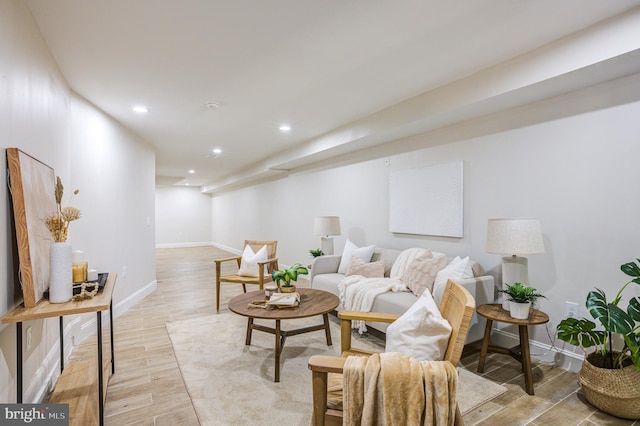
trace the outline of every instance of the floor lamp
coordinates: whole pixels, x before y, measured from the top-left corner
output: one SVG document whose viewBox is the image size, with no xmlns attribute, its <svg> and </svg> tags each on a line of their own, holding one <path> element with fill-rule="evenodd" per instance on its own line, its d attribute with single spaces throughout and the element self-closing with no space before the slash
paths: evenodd
<svg viewBox="0 0 640 426">
<path fill-rule="evenodd" d="M 338 236 L 341 234 L 340 227 L 340 220 L 338 216 L 323 216 L 315 218 L 314 227 L 314 235 L 321 235 L 321 249 L 324 255 L 332 255 L 334 252 L 334 242 L 332 236 Z"/>
<path fill-rule="evenodd" d="M 526 218 L 526 219 L 488 219 L 486 253 L 510 255 L 502 258 L 502 275 L 503 289 L 506 289 L 506 284 L 513 285 L 516 281 L 528 286 L 528 259 L 520 255 L 540 254 L 545 252 L 539 219 Z M 509 302 L 503 294 L 502 308 L 509 310 Z"/>
</svg>

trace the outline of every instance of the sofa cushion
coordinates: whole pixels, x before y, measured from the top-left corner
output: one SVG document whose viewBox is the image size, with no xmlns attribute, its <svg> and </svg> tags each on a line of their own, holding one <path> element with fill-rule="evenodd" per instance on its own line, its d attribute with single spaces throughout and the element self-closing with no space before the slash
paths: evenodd
<svg viewBox="0 0 640 426">
<path fill-rule="evenodd" d="M 372 262 L 381 260 L 385 260 L 385 272 L 384 276 L 389 278 L 391 269 L 401 251 L 399 250 L 376 247 L 372 256 L 371 260 Z"/>
<path fill-rule="evenodd" d="M 384 276 L 385 264 L 384 260 L 373 262 L 365 262 L 357 256 L 352 256 L 350 264 L 345 276 L 358 275 L 362 276 L 366 278 L 383 278 Z"/>
<path fill-rule="evenodd" d="M 343 252 L 338 270 L 338 273 L 345 274 L 347 272 L 352 256 L 356 256 L 365 262 L 370 262 L 375 246 L 358 247 L 347 238 Z"/>
<path fill-rule="evenodd" d="M 421 255 L 415 258 L 412 262 L 407 265 L 407 269 L 404 275 L 404 283 L 416 296 L 420 297 L 425 290 L 432 292 L 435 279 L 438 273 L 446 264 L 446 258 L 444 254 L 434 254 L 430 251 L 427 251 Z"/>
<path fill-rule="evenodd" d="M 399 318 L 386 329 L 386 343 L 385 352 L 399 352 L 412 357 L 420 361 L 425 360 L 441 360 L 445 354 L 452 328 L 439 312 L 438 308 L 429 292 L 424 292 L 422 296 Z"/>
</svg>

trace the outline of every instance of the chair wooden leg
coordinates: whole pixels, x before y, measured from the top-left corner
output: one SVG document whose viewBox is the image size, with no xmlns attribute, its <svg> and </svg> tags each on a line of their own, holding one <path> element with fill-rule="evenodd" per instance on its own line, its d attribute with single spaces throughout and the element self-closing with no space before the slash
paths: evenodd
<svg viewBox="0 0 640 426">
<path fill-rule="evenodd" d="M 351 326 L 351 320 L 341 319 L 341 354 L 351 349 L 351 333 L 352 331 Z"/>
<path fill-rule="evenodd" d="M 246 284 L 244 283 L 242 283 L 243 291 L 244 293 L 248 292 L 246 290 Z"/>
<path fill-rule="evenodd" d="M 327 406 L 327 392 L 328 374 L 325 372 L 312 371 L 313 402 L 313 426 L 324 426 L 325 413 Z"/>
<path fill-rule="evenodd" d="M 220 301 L 220 282 L 217 278 L 216 280 L 216 312 L 219 313 Z"/>
</svg>

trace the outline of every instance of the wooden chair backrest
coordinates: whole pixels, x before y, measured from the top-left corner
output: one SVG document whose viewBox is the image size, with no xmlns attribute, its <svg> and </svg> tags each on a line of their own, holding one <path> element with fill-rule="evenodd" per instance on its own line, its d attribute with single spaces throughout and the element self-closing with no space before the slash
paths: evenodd
<svg viewBox="0 0 640 426">
<path fill-rule="evenodd" d="M 245 248 L 247 245 L 250 246 L 254 253 L 260 250 L 263 246 L 267 246 L 267 259 L 271 259 L 276 258 L 277 241 L 265 240 L 266 241 L 256 240 L 245 240 L 244 244 Z M 267 267 L 269 273 L 272 273 L 274 269 L 275 264 L 268 264 Z"/>
<path fill-rule="evenodd" d="M 448 280 L 439 308 L 442 315 L 451 324 L 452 330 L 444 360 L 450 361 L 456 367 L 460 360 L 470 325 L 475 309 L 475 301 L 471 294 L 463 287 L 459 284 L 452 280 Z"/>
</svg>

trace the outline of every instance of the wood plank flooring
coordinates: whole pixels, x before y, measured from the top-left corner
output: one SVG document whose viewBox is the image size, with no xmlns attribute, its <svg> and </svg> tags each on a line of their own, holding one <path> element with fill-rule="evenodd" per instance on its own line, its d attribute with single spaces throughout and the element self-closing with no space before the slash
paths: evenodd
<svg viewBox="0 0 640 426">
<path fill-rule="evenodd" d="M 215 311 L 214 259 L 229 254 L 212 247 L 157 249 L 157 269 L 158 289 L 123 315 L 115 319 L 116 373 L 112 376 L 107 393 L 105 424 L 117 426 L 138 425 L 198 425 L 199 422 L 182 379 L 165 325 L 169 321 L 209 314 Z M 508 391 L 465 415 L 464 420 L 466 425 L 578 425 L 582 426 L 627 425 L 640 426 L 640 422 L 616 418 L 600 412 L 587 403 L 580 391 L 576 374 L 536 362 L 533 372 L 534 376 L 535 396 L 528 395 L 524 390 L 524 379 L 518 363 L 509 357 L 492 353 L 487 359 L 484 377 L 508 387 Z M 475 371 L 478 359 L 479 345 L 470 345 L 465 350 L 461 364 L 471 371 Z M 226 301 L 241 291 L 241 286 L 234 284 L 223 284 L 221 311 L 227 309 Z M 93 356 L 92 342 L 82 343 L 74 352 L 73 359 Z"/>
</svg>

